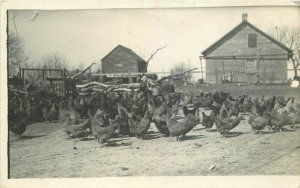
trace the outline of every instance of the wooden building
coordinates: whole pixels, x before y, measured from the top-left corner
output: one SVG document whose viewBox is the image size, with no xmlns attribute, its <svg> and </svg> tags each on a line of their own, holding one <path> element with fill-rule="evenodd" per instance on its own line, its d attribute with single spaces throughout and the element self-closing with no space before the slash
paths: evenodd
<svg viewBox="0 0 300 188">
<path fill-rule="evenodd" d="M 140 73 L 147 72 L 147 70 L 146 61 L 143 59 L 130 49 L 125 47 L 121 45 L 119 45 L 116 47 L 109 53 L 103 58 L 101 59 L 102 63 L 102 74 L 106 74 L 106 78 L 105 81 L 107 81 L 114 78 L 119 78 L 122 82 L 123 83 L 135 82 L 137 78 L 138 75 L 135 73 Z"/>
<path fill-rule="evenodd" d="M 255 83 L 259 82 L 274 83 L 279 83 L 287 81 L 287 63 L 292 55 L 292 50 L 287 47 L 247 21 L 247 14 L 242 14 L 242 22 L 225 35 L 202 52 L 203 56 L 202 56 L 206 61 L 206 82 L 211 83 L 221 83 L 222 81 L 241 82 Z"/>
</svg>

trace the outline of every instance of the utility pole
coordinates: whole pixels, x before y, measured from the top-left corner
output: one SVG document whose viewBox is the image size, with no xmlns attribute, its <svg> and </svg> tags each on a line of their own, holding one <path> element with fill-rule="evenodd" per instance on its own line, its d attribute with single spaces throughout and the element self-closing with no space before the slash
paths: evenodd
<svg viewBox="0 0 300 188">
<path fill-rule="evenodd" d="M 200 62 L 201 72 L 201 76 L 203 82 L 203 75 L 202 62 L 202 57 L 200 55 L 199 59 L 200 57 Z"/>
</svg>

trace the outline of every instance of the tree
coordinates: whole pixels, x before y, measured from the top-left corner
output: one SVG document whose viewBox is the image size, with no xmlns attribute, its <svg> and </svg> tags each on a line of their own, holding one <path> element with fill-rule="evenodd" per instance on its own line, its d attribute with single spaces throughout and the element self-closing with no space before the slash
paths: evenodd
<svg viewBox="0 0 300 188">
<path fill-rule="evenodd" d="M 173 69 L 175 74 L 184 72 L 189 70 L 189 67 L 185 64 L 187 63 L 181 62 L 177 64 L 176 64 Z M 183 75 L 182 76 L 183 79 L 187 81 L 190 81 L 192 77 L 192 76 L 191 72 L 187 72 L 189 73 L 186 73 Z"/>
<path fill-rule="evenodd" d="M 46 55 L 41 58 L 41 64 L 40 62 L 39 67 L 43 68 L 47 68 L 60 69 L 67 68 L 67 61 L 66 57 L 62 55 L 57 52 L 54 52 L 56 53 Z"/>
<path fill-rule="evenodd" d="M 12 76 L 17 75 L 18 72 L 20 67 L 24 65 L 27 62 L 28 58 L 25 53 L 23 39 L 14 32 L 10 31 L 8 34 L 7 49 L 8 47 L 8 72 L 9 76 Z"/>
<path fill-rule="evenodd" d="M 283 28 L 275 27 L 276 28 L 273 27 L 270 32 L 273 38 L 277 39 L 278 41 L 282 43 L 288 47 L 292 50 L 293 50 L 293 55 L 292 60 L 294 72 L 295 76 L 297 76 L 297 69 L 300 65 L 300 27 L 295 28 L 281 27 Z"/>
</svg>

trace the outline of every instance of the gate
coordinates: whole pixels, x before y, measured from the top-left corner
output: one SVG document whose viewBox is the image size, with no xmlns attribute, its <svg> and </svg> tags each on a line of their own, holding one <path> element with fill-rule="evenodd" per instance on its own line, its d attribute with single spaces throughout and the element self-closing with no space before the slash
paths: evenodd
<svg viewBox="0 0 300 188">
<path fill-rule="evenodd" d="M 22 68 L 21 71 L 21 75 L 23 79 L 27 80 L 31 83 L 36 87 L 40 89 L 44 89 L 50 92 L 56 93 L 59 96 L 63 96 L 65 92 L 64 79 L 64 70 L 62 69 L 53 69 L 43 68 L 45 69 L 39 68 Z"/>
</svg>

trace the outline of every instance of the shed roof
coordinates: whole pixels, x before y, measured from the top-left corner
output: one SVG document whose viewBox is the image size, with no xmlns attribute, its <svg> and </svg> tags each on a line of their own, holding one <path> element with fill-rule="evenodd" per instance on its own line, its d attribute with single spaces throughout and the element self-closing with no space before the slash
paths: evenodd
<svg viewBox="0 0 300 188">
<path fill-rule="evenodd" d="M 135 52 L 130 49 L 119 44 L 119 45 L 114 48 L 114 49 L 101 59 L 101 61 L 105 60 L 106 58 L 110 56 L 110 54 L 116 50 L 117 48 L 121 48 L 121 50 L 122 50 L 129 54 L 133 57 L 134 57 L 135 60 L 139 63 L 146 63 L 146 61 L 135 53 Z"/>
<path fill-rule="evenodd" d="M 266 38 L 272 41 L 272 42 L 288 52 L 288 53 L 292 53 L 292 50 L 283 44 L 266 33 L 247 21 L 242 21 L 240 24 L 235 27 L 230 31 L 214 43 L 202 52 L 203 55 L 206 56 L 223 44 L 228 40 L 230 39 L 236 34 L 241 31 L 241 30 L 247 26 L 248 26 L 254 30 L 259 33 Z"/>
</svg>

